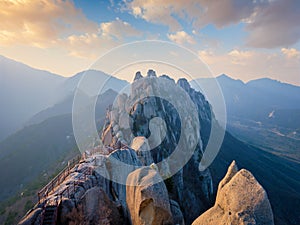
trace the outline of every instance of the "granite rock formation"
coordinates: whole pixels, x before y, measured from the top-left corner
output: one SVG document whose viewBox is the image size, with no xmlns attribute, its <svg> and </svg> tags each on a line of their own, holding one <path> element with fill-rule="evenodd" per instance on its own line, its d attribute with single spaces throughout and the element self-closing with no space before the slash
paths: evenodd
<svg viewBox="0 0 300 225">
<path fill-rule="evenodd" d="M 113 106 L 108 107 L 107 114 L 101 137 L 103 145 L 97 146 L 97 152 L 87 151 L 82 159 L 68 174 L 64 179 L 56 183 L 54 187 L 46 192 L 46 196 L 29 212 L 19 224 L 41 224 L 47 206 L 52 205 L 57 206 L 57 224 L 115 224 L 134 225 L 147 224 L 151 225 L 184 224 L 216 224 L 273 224 L 273 217 L 267 194 L 249 171 L 245 170 L 238 170 L 234 162 L 230 167 L 226 175 L 220 183 L 218 188 L 216 201 L 214 207 L 212 202 L 213 196 L 212 178 L 209 168 L 203 171 L 199 171 L 198 166 L 203 154 L 203 150 L 207 144 L 212 122 L 215 118 L 210 105 L 201 93 L 192 89 L 186 79 L 179 79 L 177 83 L 165 74 L 158 78 L 154 70 L 149 70 L 145 78 L 138 71 L 128 93 L 120 93 Z M 181 88 L 184 93 L 174 93 L 173 104 L 158 96 L 157 85 L 165 81 L 169 82 L 161 92 L 170 93 L 171 88 Z M 193 153 L 183 166 L 174 172 L 173 166 L 186 159 L 186 154 L 189 148 L 193 148 Z M 191 110 L 189 103 L 184 99 L 188 96 L 196 107 L 196 114 L 189 115 Z M 173 159 L 172 164 L 168 159 L 178 147 L 180 151 L 179 158 Z M 175 108 L 175 104 L 180 106 L 179 113 Z M 195 126 L 197 118 L 200 126 Z"/>
<path fill-rule="evenodd" d="M 248 225 L 257 225 L 259 224 L 270 225 L 274 224 L 272 211 L 268 197 L 266 192 L 250 172 L 244 169 L 238 171 L 238 170 L 234 160 L 229 168 L 227 173 L 223 179 L 219 184 L 215 205 L 204 213 L 194 221 L 192 225 L 219 225 L 223 224 Z"/>
<path fill-rule="evenodd" d="M 127 179 L 127 187 L 126 189 L 127 193 L 126 199 L 129 211 L 131 216 L 131 220 L 132 224 L 139 225 L 147 224 L 150 225 L 164 225 L 173 224 L 172 215 L 170 207 L 168 192 L 163 180 L 160 176 L 156 169 L 149 167 L 143 167 L 130 173 Z"/>
</svg>

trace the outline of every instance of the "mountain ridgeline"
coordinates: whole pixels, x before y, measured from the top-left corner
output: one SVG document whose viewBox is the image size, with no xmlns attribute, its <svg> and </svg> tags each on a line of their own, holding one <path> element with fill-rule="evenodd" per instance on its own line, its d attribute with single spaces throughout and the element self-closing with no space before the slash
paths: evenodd
<svg viewBox="0 0 300 225">
<path fill-rule="evenodd" d="M 23 129 L 27 125 L 35 124 L 43 121 L 48 118 L 63 114 L 69 113 L 72 109 L 68 104 L 73 101 L 74 92 L 81 78 L 87 74 L 92 78 L 94 83 L 107 81 L 106 90 L 111 89 L 117 91 L 123 88 L 128 82 L 114 78 L 100 71 L 96 71 L 94 70 L 81 72 L 69 78 L 48 72 L 32 68 L 26 65 L 7 58 L 0 55 L 0 102 L 1 106 L 0 117 L 0 122 L 1 126 L 0 131 L 0 141 L 19 130 Z M 85 93 L 88 95 L 91 93 Z"/>
<path fill-rule="evenodd" d="M 155 219 L 152 224 L 160 224 L 159 220 L 177 224 L 201 224 L 212 212 L 220 218 L 227 219 L 236 225 L 238 219 L 254 224 L 253 217 L 244 217 L 238 212 L 225 210 L 223 215 L 216 208 L 217 204 L 229 209 L 237 206 L 228 204 L 225 195 L 234 198 L 248 198 L 247 204 L 264 210 L 250 212 L 272 225 L 273 216 L 275 224 L 295 225 L 300 223 L 300 192 L 299 138 L 298 125 L 299 87 L 294 86 L 267 79 L 256 80 L 246 84 L 223 75 L 217 79 L 224 94 L 228 115 L 228 128 L 232 135 L 226 131 L 224 140 L 219 153 L 214 161 L 207 170 L 200 172 L 198 167 L 210 135 L 211 122 L 215 118 L 208 100 L 199 92 L 194 90 L 184 78 L 175 83 L 169 76 L 156 77 L 155 71 L 150 71 L 147 77 L 155 79 L 166 79 L 185 90 L 197 107 L 197 114 L 200 124 L 198 135 L 193 126 L 193 118 L 181 121 L 175 106 L 159 98 L 145 97 L 132 106 L 134 99 L 140 99 L 139 93 L 151 90 L 148 83 L 117 97 L 117 93 L 129 83 L 112 77 L 108 80 L 106 88 L 98 98 L 95 116 L 97 127 L 109 148 L 104 148 L 103 152 L 88 156 L 72 169 L 70 175 L 59 186 L 57 190 L 49 193 L 47 205 L 53 200 L 61 200 L 58 209 L 58 224 L 65 224 L 77 222 L 96 224 L 104 218 L 112 224 L 126 224 L 151 218 Z M 45 181 L 50 178 L 53 169 L 62 168 L 70 157 L 77 151 L 72 126 L 72 104 L 76 88 L 85 71 L 70 78 L 64 78 L 44 71 L 36 70 L 27 66 L 2 57 L 1 65 L 4 70 L 0 73 L 1 87 L 1 102 L 3 106 L 0 133 L 0 164 L 6 178 L 1 181 L 0 201 L 30 189 L 29 184 L 46 175 Z M 171 168 L 161 162 L 174 152 L 174 148 L 178 145 L 182 132 L 194 131 L 191 137 L 183 135 L 185 139 L 183 146 L 193 142 L 193 135 L 200 140 L 195 145 L 195 153 L 183 168 L 170 177 Z M 116 179 L 120 176 L 120 171 L 110 170 L 114 158 L 134 166 L 135 170 L 127 171 L 124 182 L 146 183 L 145 188 L 130 189 L 126 185 L 108 181 Z M 236 186 L 237 181 L 254 188 L 268 198 L 261 198 L 254 203 L 250 201 L 253 193 L 236 195 L 238 188 L 231 192 L 225 187 Z M 26 215 L 22 223 L 31 221 L 41 222 L 44 208 L 46 202 L 42 202 Z M 109 75 L 99 71 L 87 71 L 95 78 L 94 83 L 107 81 Z M 73 195 L 67 196 L 65 191 L 61 196 L 60 191 L 75 184 Z M 124 107 L 128 115 L 124 117 L 124 110 L 114 114 L 115 108 L 108 105 Z M 83 93 L 87 102 L 95 97 L 94 93 Z M 143 76 L 139 73 L 132 85 L 142 82 Z M 183 108 L 189 109 L 184 101 L 180 102 L 180 96 L 175 95 Z M 152 132 L 152 126 L 160 128 L 160 132 Z M 138 197 L 134 203 L 128 193 Z M 200 81 L 209 86 L 209 78 Z M 129 125 L 123 119 L 129 117 Z M 103 171 L 110 171 L 104 177 Z M 148 169 L 138 169 L 142 165 Z M 23 97 L 17 98 L 14 92 Z M 137 213 L 136 206 L 142 210 Z M 238 171 L 237 166 L 245 169 Z M 168 177 L 164 182 L 159 179 Z M 34 85 L 28 85 L 32 79 Z M 236 164 L 230 165 L 235 160 Z M 217 220 L 212 224 L 218 224 Z"/>
<path fill-rule="evenodd" d="M 146 78 L 161 82 L 166 79 L 185 90 L 197 107 L 197 113 L 201 126 L 200 130 L 196 131 L 194 123 L 189 123 L 188 119 L 180 120 L 175 109 L 176 102 L 171 104 L 157 97 L 143 96 L 143 93 L 155 92 L 155 82 L 145 83 L 141 74 L 137 74 L 130 93 L 119 95 L 107 112 L 101 137 L 104 145 L 96 148 L 96 152 L 88 150 L 85 154 L 85 158 L 71 170 L 70 175 L 39 204 L 29 212 L 19 224 L 24 224 L 28 222 L 42 222 L 44 205 L 59 199 L 57 221 L 61 224 L 80 223 L 95 224 L 107 221 L 112 224 L 206 224 L 207 218 L 217 218 L 210 224 L 221 224 L 225 221 L 229 221 L 233 224 L 298 224 L 300 219 L 296 210 L 300 206 L 299 183 L 299 164 L 290 161 L 239 141 L 227 132 L 219 153 L 211 166 L 203 171 L 199 171 L 198 167 L 209 138 L 211 123 L 214 118 L 211 107 L 203 95 L 191 88 L 188 82 L 184 79 L 180 79 L 177 84 L 167 76 L 157 77 L 152 70 Z M 185 165 L 172 175 L 172 164 L 161 163 L 171 155 L 179 141 L 181 134 L 183 139 L 181 150 L 187 149 L 190 144 L 194 142 L 195 152 Z M 188 112 L 189 108 L 186 102 L 181 102 L 182 96 L 178 95 L 175 100 L 179 101 L 184 111 Z M 73 192 L 68 197 L 64 190 L 74 185 Z M 126 163 L 129 167 L 125 170 L 118 162 Z M 151 133 L 154 126 L 159 128 L 155 133 Z M 153 118 L 160 118 L 166 123 L 162 123 Z M 198 142 L 193 141 L 195 137 L 200 137 Z M 158 139 L 161 145 L 154 146 Z M 240 167 L 246 168 L 239 171 L 236 164 Z M 195 136 L 186 135 L 190 132 Z M 242 205 L 238 199 L 243 199 Z"/>
<path fill-rule="evenodd" d="M 300 162 L 300 156 L 299 150 L 300 142 L 300 87 L 265 78 L 255 80 L 245 83 L 240 80 L 235 80 L 224 74 L 216 78 L 219 84 L 223 94 L 225 102 L 227 114 L 227 129 L 235 136 L 244 141 L 277 155 L 282 156 L 290 160 Z M 199 90 L 199 84 L 201 84 L 210 91 L 213 91 L 214 80 L 210 78 L 202 78 L 190 82 L 195 89 Z"/>
</svg>

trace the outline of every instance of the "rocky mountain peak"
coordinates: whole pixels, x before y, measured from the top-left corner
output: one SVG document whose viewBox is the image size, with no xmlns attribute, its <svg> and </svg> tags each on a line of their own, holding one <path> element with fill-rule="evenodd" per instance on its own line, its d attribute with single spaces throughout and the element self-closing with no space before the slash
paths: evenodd
<svg viewBox="0 0 300 225">
<path fill-rule="evenodd" d="M 180 78 L 177 82 L 177 84 L 181 87 L 186 91 L 189 91 L 191 88 L 189 82 L 184 78 Z"/>
<path fill-rule="evenodd" d="M 134 80 L 135 81 L 141 78 L 143 78 L 143 77 L 140 71 L 137 71 L 135 75 Z"/>
<path fill-rule="evenodd" d="M 150 69 L 149 69 L 147 73 L 147 77 L 156 77 L 156 72 L 154 70 Z"/>
<path fill-rule="evenodd" d="M 243 169 L 239 171 L 234 160 L 229 167 L 227 173 L 219 185 L 215 204 L 213 207 L 213 183 L 210 168 L 200 172 L 198 168 L 209 134 L 211 122 L 214 118 L 209 104 L 203 95 L 190 87 L 186 79 L 179 79 L 176 85 L 168 76 L 157 77 L 153 70 L 149 70 L 146 78 L 137 72 L 129 94 L 123 93 L 119 94 L 114 104 L 108 109 L 101 137 L 103 145 L 99 145 L 95 149 L 86 151 L 81 161 L 70 170 L 68 174 L 60 184 L 48 191 L 44 199 L 27 214 L 20 224 L 38 224 L 43 222 L 45 210 L 49 204 L 56 204 L 57 210 L 57 221 L 61 224 L 113 224 L 136 225 L 149 224 L 153 225 L 190 224 L 218 225 L 228 221 L 232 224 L 273 224 L 273 216 L 266 192 L 249 171 Z M 165 99 L 152 95 L 158 93 L 158 85 L 167 79 L 169 83 L 161 91 L 166 92 L 179 86 L 183 88 L 185 93 L 176 93 L 176 98 L 172 99 L 172 104 Z M 173 173 L 174 166 L 180 164 L 185 159 L 187 151 L 192 146 L 194 150 L 193 154 L 180 169 Z M 188 96 L 197 109 L 196 115 L 190 113 L 191 109 L 187 100 Z M 179 147 L 179 158 L 170 158 Z M 196 126 L 197 118 L 202 126 Z M 175 107 L 176 103 L 180 105 L 179 110 Z"/>
</svg>

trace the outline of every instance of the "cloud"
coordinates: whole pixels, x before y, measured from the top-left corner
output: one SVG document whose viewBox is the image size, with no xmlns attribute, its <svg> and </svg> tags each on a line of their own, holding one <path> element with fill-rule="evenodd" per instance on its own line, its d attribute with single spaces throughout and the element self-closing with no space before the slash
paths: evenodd
<svg viewBox="0 0 300 225">
<path fill-rule="evenodd" d="M 294 0 L 276 0 L 278 1 L 273 1 L 266 7 L 261 7 L 256 9 L 255 13 L 251 19 L 250 17 L 250 23 L 247 24 L 246 29 L 249 33 L 249 39 L 246 41 L 249 46 L 265 48 L 271 48 L 292 45 L 298 42 L 300 38 L 300 1 Z"/>
<path fill-rule="evenodd" d="M 44 46 L 48 46 L 54 43 L 57 37 L 66 36 L 75 32 L 82 33 L 90 32 L 93 30 L 97 29 L 97 24 L 88 20 L 80 10 L 76 9 L 72 2 L 59 0 L 55 1 L 48 0 L 34 1 L 27 0 L 21 1 L 5 0 L 0 2 L 0 45 L 13 45 L 17 43 L 23 44 L 27 44 L 41 47 Z"/>
<path fill-rule="evenodd" d="M 195 44 L 196 42 L 193 37 L 188 34 L 184 31 L 179 31 L 173 34 L 169 34 L 167 35 L 170 40 L 178 44 L 182 44 L 181 45 L 186 43 L 191 44 Z"/>
<path fill-rule="evenodd" d="M 42 48 L 59 48 L 66 49 L 70 55 L 78 57 L 85 57 L 93 59 L 118 44 L 122 43 L 126 37 L 139 36 L 143 34 L 128 23 L 117 18 L 115 20 L 98 24 L 87 19 L 81 11 L 75 7 L 72 1 L 52 0 L 30 1 L 19 1 L 5 0 L 0 2 L 0 46 L 13 46 L 17 44 Z"/>
<path fill-rule="evenodd" d="M 116 20 L 109 22 L 101 23 L 98 28 L 97 32 L 94 32 L 77 35 L 72 35 L 60 40 L 59 45 L 69 49 L 70 55 L 83 58 L 87 57 L 93 59 L 97 58 L 100 55 L 114 47 L 122 43 L 126 37 L 130 37 L 134 36 L 137 37 L 142 35 L 142 33 L 134 28 L 128 23 L 123 21 L 116 17 Z"/>
<path fill-rule="evenodd" d="M 246 42 L 248 46 L 260 48 L 269 48 L 284 47 L 288 45 L 292 45 L 298 42 L 300 38 L 300 1 L 294 0 L 258 0 L 252 1 L 230 0 L 215 1 L 199 0 L 188 0 L 184 1 L 178 0 L 171 1 L 149 0 L 134 0 L 126 3 L 126 9 L 130 11 L 133 15 L 152 23 L 167 25 L 173 33 L 182 30 L 182 26 L 180 22 L 183 21 L 190 23 L 195 30 L 201 29 L 208 24 L 212 24 L 219 28 L 223 28 L 232 24 L 243 23 L 246 25 L 245 30 L 249 33 Z"/>
<path fill-rule="evenodd" d="M 102 34 L 96 33 L 85 33 L 87 34 L 76 35 L 72 35 L 66 38 L 58 40 L 58 46 L 62 46 L 68 51 L 69 55 L 77 57 L 84 58 L 95 59 L 101 55 L 105 52 L 114 47 L 118 44 L 120 44 L 120 42 L 116 40 L 114 40 L 110 37 L 104 37 L 100 35 Z"/>
<path fill-rule="evenodd" d="M 175 2 L 167 1 L 163 1 L 155 0 L 149 1 L 139 0 L 135 0 L 130 2 L 125 2 L 125 10 L 128 10 L 136 17 L 142 18 L 147 21 L 152 23 L 161 24 L 169 26 L 172 31 L 176 31 L 180 29 L 182 27 L 181 26 L 177 20 L 177 19 L 172 16 L 172 12 L 177 14 L 183 6 L 183 1 L 173 1 Z"/>
<path fill-rule="evenodd" d="M 282 48 L 281 51 L 288 59 L 292 59 L 294 58 L 299 59 L 300 57 L 300 51 L 296 50 L 298 49 L 292 48 L 288 49 L 286 48 Z"/>
<path fill-rule="evenodd" d="M 246 19 L 254 13 L 255 8 L 259 7 L 262 3 L 262 1 L 246 1 L 234 0 L 212 1 L 200 0 L 199 3 L 202 7 L 203 11 L 200 15 L 200 17 L 196 20 L 195 24 L 197 27 L 201 27 L 211 23 L 217 27 L 222 28 L 229 25 L 234 24 Z"/>
<path fill-rule="evenodd" d="M 231 59 L 231 63 L 234 64 L 241 65 L 245 65 L 247 64 L 247 60 L 251 59 L 254 55 L 255 53 L 252 51 L 241 51 L 236 49 L 231 51 L 227 54 Z"/>
<path fill-rule="evenodd" d="M 115 19 L 117 20 L 110 22 L 103 23 L 100 25 L 101 31 L 103 36 L 112 36 L 118 39 L 121 39 L 125 37 L 136 36 L 134 37 L 141 36 L 142 34 L 142 32 L 134 28 L 128 23 L 123 21 L 118 18 Z"/>
<path fill-rule="evenodd" d="M 198 55 L 201 60 L 203 60 L 206 64 L 210 64 L 209 65 L 214 63 L 215 62 L 214 57 L 215 54 L 214 53 L 211 49 L 205 49 L 207 50 L 202 50 L 198 51 Z"/>
<path fill-rule="evenodd" d="M 171 1 L 149 0 L 134 0 L 126 3 L 126 7 L 134 16 L 142 18 L 150 22 L 167 25 L 174 31 L 178 30 L 182 27 L 178 21 L 178 18 L 193 22 L 194 27 L 200 28 L 209 23 L 213 23 L 218 27 L 223 27 L 247 18 L 253 13 L 256 7 L 262 4 L 261 1 L 251 1 L 229 0 L 218 1 L 196 0 L 188 0 L 184 1 L 180 0 Z"/>
</svg>

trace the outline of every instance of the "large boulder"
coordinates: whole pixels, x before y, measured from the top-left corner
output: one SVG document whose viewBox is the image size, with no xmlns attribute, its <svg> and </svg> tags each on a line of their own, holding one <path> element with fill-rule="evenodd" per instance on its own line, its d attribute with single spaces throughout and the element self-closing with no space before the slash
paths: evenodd
<svg viewBox="0 0 300 225">
<path fill-rule="evenodd" d="M 113 200 L 119 202 L 122 206 L 124 217 L 128 218 L 129 214 L 127 209 L 126 198 L 126 186 L 127 178 L 130 173 L 134 171 L 138 168 L 142 166 L 142 165 L 136 153 L 133 149 L 125 148 L 127 149 L 118 149 L 112 152 L 108 157 L 106 161 L 106 168 L 109 174 L 111 181 L 111 191 L 113 196 Z"/>
<path fill-rule="evenodd" d="M 106 194 L 102 189 L 98 187 L 95 187 L 90 189 L 85 193 L 80 202 L 84 217 L 84 221 L 88 223 L 89 224 L 108 224 L 113 225 L 113 224 L 117 225 L 125 223 L 124 222 L 122 216 L 121 216 L 116 204 L 110 200 Z"/>
<path fill-rule="evenodd" d="M 127 179 L 127 194 L 126 199 L 131 218 L 132 225 L 162 225 L 173 224 L 172 217 L 167 189 L 162 179 L 159 174 L 156 170 L 149 167 L 143 167 L 138 169 L 130 174 Z"/>
<path fill-rule="evenodd" d="M 229 168 L 227 173 L 223 179 L 219 184 L 215 205 L 204 213 L 194 221 L 192 225 L 222 225 L 226 224 L 237 225 L 272 225 L 274 224 L 272 211 L 268 197 L 266 192 L 251 173 L 244 169 L 238 171 L 237 167 L 234 161 Z"/>
</svg>

